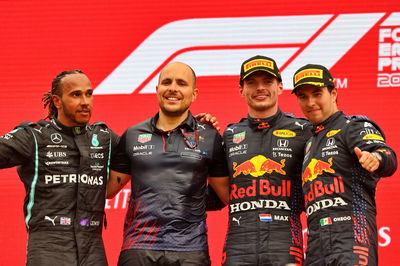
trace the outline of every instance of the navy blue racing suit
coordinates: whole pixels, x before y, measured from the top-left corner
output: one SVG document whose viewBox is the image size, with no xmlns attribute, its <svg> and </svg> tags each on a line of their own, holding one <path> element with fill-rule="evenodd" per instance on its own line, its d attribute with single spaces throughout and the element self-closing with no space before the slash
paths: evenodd
<svg viewBox="0 0 400 266">
<path fill-rule="evenodd" d="M 303 189 L 308 227 L 308 245 L 306 254 L 305 265 L 319 266 L 324 265 L 378 265 L 378 257 L 377 253 L 378 245 L 376 223 L 375 189 L 380 177 L 390 176 L 396 171 L 397 165 L 396 155 L 392 149 L 386 145 L 383 133 L 375 123 L 364 117 L 348 117 L 339 111 L 320 124 L 315 126 L 312 138 L 307 142 L 302 177 Z M 362 168 L 354 151 L 354 147 L 359 147 L 362 151 L 377 152 L 382 159 L 378 169 L 373 174 Z"/>
<path fill-rule="evenodd" d="M 230 180 L 229 221 L 227 236 L 223 256 L 223 265 L 284 265 L 292 262 L 300 265 L 303 261 L 302 227 L 300 219 L 300 215 L 303 209 L 303 198 L 301 188 L 301 167 L 304 154 L 305 143 L 311 134 L 309 122 L 303 119 L 295 118 L 279 111 L 275 115 L 266 119 L 255 119 L 250 117 L 243 119 L 238 123 L 229 125 L 224 133 L 224 140 L 229 170 Z"/>
</svg>

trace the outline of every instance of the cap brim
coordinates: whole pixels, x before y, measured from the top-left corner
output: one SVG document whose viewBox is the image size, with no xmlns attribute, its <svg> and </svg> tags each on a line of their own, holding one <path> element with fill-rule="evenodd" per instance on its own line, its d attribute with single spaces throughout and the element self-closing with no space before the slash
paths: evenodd
<svg viewBox="0 0 400 266">
<path fill-rule="evenodd" d="M 258 68 L 260 69 L 255 69 L 244 75 L 241 79 L 241 81 L 243 81 L 250 75 L 258 71 L 263 71 L 268 73 L 279 79 L 279 77 L 273 72 L 267 69 L 263 68 Z"/>
<path fill-rule="evenodd" d="M 293 89 L 291 93 L 292 95 L 298 87 L 302 85 L 310 85 L 320 88 L 327 86 L 325 83 L 318 82 L 314 82 L 308 81 L 310 82 L 303 82 L 296 85 Z"/>
</svg>

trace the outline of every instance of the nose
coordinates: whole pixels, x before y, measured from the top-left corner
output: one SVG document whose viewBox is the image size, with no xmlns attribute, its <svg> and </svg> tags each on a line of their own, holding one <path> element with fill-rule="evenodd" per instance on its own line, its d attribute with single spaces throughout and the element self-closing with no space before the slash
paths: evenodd
<svg viewBox="0 0 400 266">
<path fill-rule="evenodd" d="M 81 105 L 88 105 L 90 101 L 89 96 L 85 95 L 82 95 L 81 100 Z"/>
<path fill-rule="evenodd" d="M 267 90 L 266 89 L 267 87 L 264 83 L 260 82 L 257 84 L 257 86 L 256 90 L 259 91 Z"/>
<path fill-rule="evenodd" d="M 312 107 L 315 103 L 314 98 L 312 97 L 308 97 L 306 100 L 306 105 L 310 107 Z"/>
<path fill-rule="evenodd" d="M 175 81 L 173 82 L 172 82 L 168 89 L 170 91 L 176 92 L 178 89 L 178 85 Z"/>
</svg>

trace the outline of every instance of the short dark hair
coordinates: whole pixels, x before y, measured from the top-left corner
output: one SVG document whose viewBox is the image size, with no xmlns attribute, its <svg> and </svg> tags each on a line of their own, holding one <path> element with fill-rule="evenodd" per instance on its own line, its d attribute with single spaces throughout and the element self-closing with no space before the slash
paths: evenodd
<svg viewBox="0 0 400 266">
<path fill-rule="evenodd" d="M 85 74 L 83 71 L 79 70 L 70 70 L 68 71 L 64 71 L 60 73 L 54 78 L 52 82 L 52 86 L 50 91 L 44 94 L 44 98 L 43 96 L 42 100 L 44 103 L 44 108 L 48 107 L 48 114 L 46 118 L 44 119 L 51 119 L 58 116 L 58 111 L 54 104 L 52 96 L 55 95 L 62 96 L 62 82 L 61 82 L 64 77 L 71 74 Z"/>
</svg>

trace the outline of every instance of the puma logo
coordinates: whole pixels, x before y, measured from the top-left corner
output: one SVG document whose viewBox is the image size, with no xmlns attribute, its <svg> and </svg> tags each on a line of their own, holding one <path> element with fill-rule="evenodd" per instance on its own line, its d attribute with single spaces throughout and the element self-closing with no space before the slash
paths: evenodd
<svg viewBox="0 0 400 266">
<path fill-rule="evenodd" d="M 238 219 L 235 217 L 233 217 L 232 220 L 233 221 L 238 223 L 236 224 L 240 226 L 240 221 L 241 217 L 238 218 Z"/>
<path fill-rule="evenodd" d="M 52 220 L 49 216 L 45 216 L 44 220 L 47 220 L 52 222 L 53 226 L 55 226 L 55 220 L 57 217 L 56 215 Z"/>
<path fill-rule="evenodd" d="M 296 125 L 300 127 L 301 127 L 302 131 L 304 128 L 303 129 L 304 125 L 308 124 L 306 123 L 302 124 L 297 121 L 296 120 L 295 125 Z"/>
</svg>

